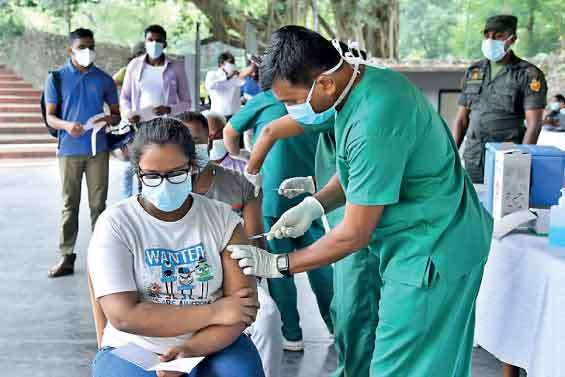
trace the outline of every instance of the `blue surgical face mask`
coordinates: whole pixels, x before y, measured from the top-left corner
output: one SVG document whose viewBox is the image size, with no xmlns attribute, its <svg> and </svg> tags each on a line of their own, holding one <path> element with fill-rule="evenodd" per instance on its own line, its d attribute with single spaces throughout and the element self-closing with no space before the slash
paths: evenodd
<svg viewBox="0 0 565 377">
<path fill-rule="evenodd" d="M 358 72 L 358 65 L 356 62 L 354 69 L 354 71 L 349 82 L 344 90 L 334 104 L 329 108 L 319 113 L 315 112 L 310 103 L 316 83 L 316 79 L 313 83 L 306 100 L 304 103 L 293 105 L 287 105 L 286 108 L 289 115 L 298 122 L 305 125 L 314 125 L 323 123 L 329 120 L 330 118 L 335 117 L 336 112 L 336 108 L 342 101 L 348 93 L 354 82 Z M 339 63 L 333 68 L 321 74 L 328 75 L 334 73 L 340 68 L 344 61 L 342 58 Z"/>
<path fill-rule="evenodd" d="M 167 179 L 163 179 L 163 181 L 158 187 L 150 187 L 143 185 L 141 196 L 145 199 L 152 203 L 155 207 L 164 212 L 173 212 L 181 207 L 188 197 L 192 190 L 192 182 L 190 174 L 185 182 L 178 184 L 170 183 Z"/>
<path fill-rule="evenodd" d="M 196 156 L 195 161 L 196 165 L 200 171 L 204 169 L 208 164 L 210 159 L 209 154 L 208 148 L 208 144 L 196 144 L 195 147 L 195 152 Z"/>
<path fill-rule="evenodd" d="M 512 35 L 504 41 L 497 40 L 493 39 L 484 39 L 482 43 L 481 49 L 485 57 L 489 60 L 495 62 L 499 61 L 506 55 L 506 51 L 505 46 L 506 42 L 512 38 Z"/>
<path fill-rule="evenodd" d="M 549 110 L 556 112 L 555 111 L 560 111 L 560 103 L 558 102 L 551 102 L 548 104 Z"/>
<path fill-rule="evenodd" d="M 147 54 L 148 54 L 151 59 L 156 59 L 160 57 L 162 55 L 164 47 L 164 43 L 153 41 L 147 41 L 149 42 L 145 42 L 145 46 Z"/>
<path fill-rule="evenodd" d="M 212 141 L 212 148 L 210 151 L 209 156 L 210 160 L 214 161 L 218 161 L 224 158 L 228 153 L 228 152 L 224 144 L 223 139 L 217 139 Z"/>
</svg>

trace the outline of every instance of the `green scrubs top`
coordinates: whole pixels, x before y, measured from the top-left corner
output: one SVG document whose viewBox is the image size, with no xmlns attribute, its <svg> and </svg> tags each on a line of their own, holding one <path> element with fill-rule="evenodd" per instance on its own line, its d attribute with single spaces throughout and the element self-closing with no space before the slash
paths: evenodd
<svg viewBox="0 0 565 377">
<path fill-rule="evenodd" d="M 480 203 L 470 180 L 461 164 L 457 150 L 448 127 L 421 92 L 402 75 L 389 69 L 366 67 L 361 80 L 352 90 L 337 117 L 335 126 L 338 175 L 348 203 L 363 206 L 385 205 L 382 217 L 370 241 L 369 248 L 380 257 L 380 272 L 383 280 L 391 280 L 418 287 L 424 283 L 426 271 L 431 260 L 441 276 L 450 280 L 469 273 L 476 265 L 485 261 L 490 245 L 492 229 L 492 219 Z"/>
<path fill-rule="evenodd" d="M 287 210 L 298 204 L 303 200 L 304 196 L 300 196 L 291 200 L 279 195 L 277 191 L 282 181 L 290 177 L 313 176 L 315 172 L 314 167 L 315 154 L 318 135 L 314 134 L 305 134 L 300 136 L 277 141 L 268 154 L 261 169 L 263 180 L 263 216 L 278 218 Z M 248 129 L 256 128 L 255 137 L 256 139 L 267 124 L 287 114 L 285 106 L 276 99 L 270 89 L 255 96 L 237 113 L 229 120 L 236 131 L 241 134 Z"/>
<path fill-rule="evenodd" d="M 317 147 L 315 168 L 316 172 L 316 183 L 318 190 L 321 190 L 330 180 L 336 173 L 336 145 L 333 127 L 331 130 L 320 134 Z M 330 225 L 332 228 L 338 225 L 343 219 L 345 211 L 345 206 L 342 206 L 330 212 L 326 216 Z"/>
</svg>

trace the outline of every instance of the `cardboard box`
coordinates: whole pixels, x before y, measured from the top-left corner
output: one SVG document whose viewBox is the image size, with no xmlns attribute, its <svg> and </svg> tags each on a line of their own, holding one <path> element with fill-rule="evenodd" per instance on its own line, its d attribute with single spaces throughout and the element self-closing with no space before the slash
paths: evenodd
<svg viewBox="0 0 565 377">
<path fill-rule="evenodd" d="M 529 145 L 518 145 L 510 143 L 487 143 L 486 146 L 484 182 L 488 191 L 485 197 L 485 206 L 492 215 L 493 197 L 494 163 L 495 155 L 497 151 L 502 150 L 518 149 L 531 155 L 530 194 L 530 208 L 548 208 L 552 205 L 556 204 L 560 196 L 560 190 L 563 186 L 565 162 L 565 152 L 557 148 L 549 146 Z"/>
<path fill-rule="evenodd" d="M 495 152 L 493 195 L 493 202 L 492 215 L 495 220 L 499 220 L 506 215 L 515 212 L 529 208 L 530 171 L 531 167 L 531 155 L 516 148 L 500 150 Z"/>
</svg>

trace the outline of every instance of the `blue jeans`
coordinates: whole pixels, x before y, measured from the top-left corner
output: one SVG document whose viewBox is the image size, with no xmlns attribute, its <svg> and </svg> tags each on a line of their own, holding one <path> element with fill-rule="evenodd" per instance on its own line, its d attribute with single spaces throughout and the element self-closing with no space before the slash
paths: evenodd
<svg viewBox="0 0 565 377">
<path fill-rule="evenodd" d="M 233 344 L 214 354 L 206 357 L 199 364 L 189 375 L 183 375 L 187 377 L 265 377 L 260 357 L 256 348 L 248 337 L 241 335 Z M 156 377 L 156 372 L 147 371 L 112 354 L 113 348 L 108 347 L 98 351 L 92 363 L 92 377 Z"/>
</svg>

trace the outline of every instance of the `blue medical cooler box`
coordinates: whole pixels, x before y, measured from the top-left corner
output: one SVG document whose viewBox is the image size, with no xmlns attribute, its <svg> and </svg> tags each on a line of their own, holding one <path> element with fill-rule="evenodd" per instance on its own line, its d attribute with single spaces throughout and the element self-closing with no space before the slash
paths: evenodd
<svg viewBox="0 0 565 377">
<path fill-rule="evenodd" d="M 560 196 L 560 190 L 564 185 L 565 152 L 558 148 L 551 146 L 525 145 L 518 145 L 506 143 L 486 143 L 484 179 L 484 183 L 487 189 L 487 194 L 485 204 L 488 211 L 492 213 L 493 201 L 493 193 L 495 156 L 495 152 L 499 150 L 510 149 L 517 149 L 531 155 L 531 162 L 530 197 L 529 201 L 531 208 L 541 208 L 548 207 L 557 203 Z"/>
</svg>

